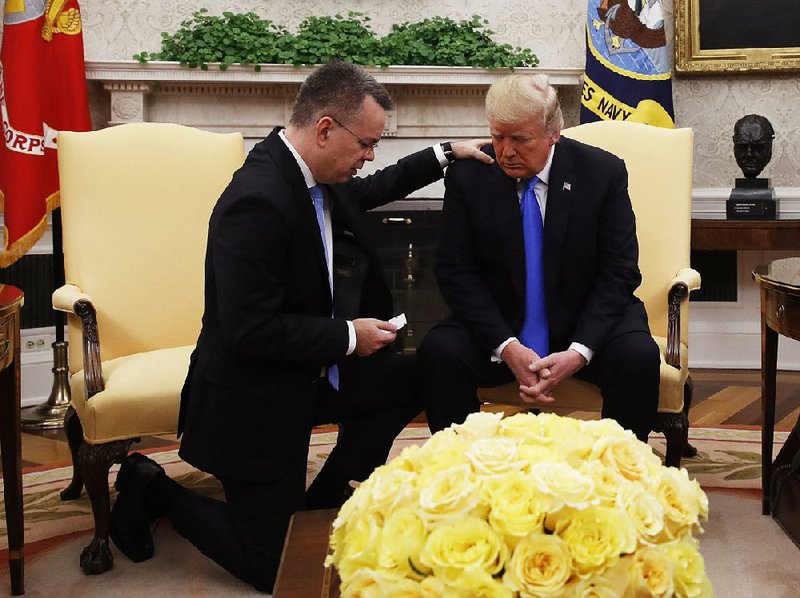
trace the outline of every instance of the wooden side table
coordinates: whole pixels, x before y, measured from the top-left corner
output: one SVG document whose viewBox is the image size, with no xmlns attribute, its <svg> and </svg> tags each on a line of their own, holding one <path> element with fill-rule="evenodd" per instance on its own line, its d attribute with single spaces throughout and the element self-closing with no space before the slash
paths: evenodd
<svg viewBox="0 0 800 598">
<path fill-rule="evenodd" d="M 800 219 L 781 218 L 774 220 L 729 220 L 722 218 L 716 219 L 692 219 L 691 232 L 691 250 L 795 250 L 800 248 Z"/>
<path fill-rule="evenodd" d="M 10 285 L 0 284 L 0 451 L 2 455 L 2 462 L 10 573 L 12 595 L 24 594 L 23 550 L 24 538 L 21 456 L 20 397 L 20 325 L 19 312 L 24 302 L 24 296 L 21 290 Z"/>
<path fill-rule="evenodd" d="M 328 541 L 332 524 L 337 514 L 337 509 L 297 512 L 292 516 L 273 593 L 273 598 L 291 598 L 301 596 L 311 596 L 325 598 L 335 598 L 339 596 L 339 580 L 334 568 L 324 568 L 324 562 L 329 550 Z"/>
<path fill-rule="evenodd" d="M 770 514 L 770 502 L 769 491 L 772 468 L 772 454 L 775 419 L 776 381 L 778 334 L 800 341 L 800 258 L 788 258 L 777 260 L 757 267 L 752 274 L 754 279 L 760 284 L 761 294 L 761 325 L 762 433 L 762 514 Z"/>
</svg>

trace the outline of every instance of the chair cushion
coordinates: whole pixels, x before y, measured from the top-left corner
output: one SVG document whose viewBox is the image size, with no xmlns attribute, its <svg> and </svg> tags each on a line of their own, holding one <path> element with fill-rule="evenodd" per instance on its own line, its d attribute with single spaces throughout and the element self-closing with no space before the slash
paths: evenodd
<svg viewBox="0 0 800 598">
<path fill-rule="evenodd" d="M 172 433 L 176 432 L 181 389 L 188 371 L 189 360 L 194 344 L 172 348 L 134 354 L 102 362 L 105 390 L 86 400 L 83 369 L 71 376 L 72 405 L 75 409 L 83 427 L 85 441 L 91 445 L 144 436 Z"/>
<path fill-rule="evenodd" d="M 678 413 L 683 409 L 684 385 L 688 376 L 688 347 L 683 343 L 681 347 L 681 370 L 668 365 L 665 361 L 666 337 L 653 337 L 659 347 L 661 360 L 660 369 L 659 406 L 658 411 L 665 413 Z M 600 411 L 602 403 L 601 396 L 598 387 L 590 383 L 569 377 L 558 386 L 555 393 L 557 407 L 581 411 Z M 519 397 L 517 383 L 511 383 L 495 388 L 481 388 L 478 393 L 480 400 L 485 402 L 530 407 L 537 407 L 537 405 L 522 402 Z"/>
</svg>

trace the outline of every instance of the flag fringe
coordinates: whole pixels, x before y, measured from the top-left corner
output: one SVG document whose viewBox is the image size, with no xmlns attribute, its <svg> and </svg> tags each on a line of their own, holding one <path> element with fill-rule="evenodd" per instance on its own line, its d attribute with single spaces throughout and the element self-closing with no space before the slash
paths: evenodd
<svg viewBox="0 0 800 598">
<path fill-rule="evenodd" d="M 41 239 L 47 227 L 47 216 L 46 214 L 39 223 L 9 247 L 6 247 L 0 254 L 0 268 L 6 268 L 22 257 L 27 252 Z M 8 236 L 8 231 L 4 224 L 3 228 L 4 242 L 4 247 Z"/>
<path fill-rule="evenodd" d="M 55 209 L 60 208 L 60 192 L 57 191 L 45 199 L 47 209 L 46 213 L 41 221 L 32 229 L 9 247 L 6 246 L 8 235 L 7 227 L 3 226 L 4 249 L 0 253 L 0 268 L 6 268 L 22 257 L 41 239 L 47 228 L 47 215 Z M 0 190 L 0 213 L 4 213 L 4 202 L 5 196 L 1 188 Z"/>
</svg>

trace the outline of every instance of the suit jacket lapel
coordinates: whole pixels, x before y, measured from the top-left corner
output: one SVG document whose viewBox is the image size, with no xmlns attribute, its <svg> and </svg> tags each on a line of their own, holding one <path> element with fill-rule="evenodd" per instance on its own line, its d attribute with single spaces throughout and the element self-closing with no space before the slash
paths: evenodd
<svg viewBox="0 0 800 598">
<path fill-rule="evenodd" d="M 507 234 L 505 246 L 506 262 L 509 266 L 516 296 L 520 309 L 524 310 L 525 286 L 525 254 L 521 212 L 516 180 L 505 174 L 496 164 L 493 168 L 495 176 L 490 188 L 495 190 L 497 196 L 493 200 L 493 211 L 497 224 L 497 230 L 503 231 Z"/>
<path fill-rule="evenodd" d="M 544 226 L 543 251 L 544 279 L 546 296 L 553 296 L 556 283 L 558 256 L 561 255 L 570 212 L 575 204 L 577 197 L 575 170 L 569 152 L 568 144 L 562 138 L 556 145 L 550 172 Z"/>
<path fill-rule="evenodd" d="M 297 162 L 275 129 L 271 135 L 267 138 L 269 151 L 286 179 L 291 189 L 292 197 L 307 231 L 317 256 L 321 274 L 325 279 L 327 284 L 328 272 L 322 239 L 312 199 L 299 166 Z"/>
</svg>

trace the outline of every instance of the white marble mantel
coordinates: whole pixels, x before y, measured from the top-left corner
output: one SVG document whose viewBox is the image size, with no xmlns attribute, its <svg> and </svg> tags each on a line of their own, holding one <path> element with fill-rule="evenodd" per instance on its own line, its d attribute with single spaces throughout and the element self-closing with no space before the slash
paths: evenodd
<svg viewBox="0 0 800 598">
<path fill-rule="evenodd" d="M 248 140 L 263 138 L 273 126 L 286 123 L 291 104 L 299 86 L 312 69 L 287 65 L 262 65 L 258 72 L 254 68 L 234 65 L 223 71 L 211 64 L 208 70 L 191 69 L 174 62 L 93 61 L 86 63 L 87 79 L 100 82 L 109 95 L 110 109 L 109 125 L 147 121 L 170 121 L 216 131 L 241 131 Z M 486 91 L 493 81 L 511 71 L 507 69 L 490 70 L 466 67 L 432 67 L 391 66 L 384 68 L 367 68 L 390 91 L 398 107 L 389 117 L 385 136 L 401 139 L 473 137 L 487 134 L 482 104 Z M 554 86 L 578 88 L 583 69 L 558 68 L 554 69 L 524 68 L 515 71 L 546 73 Z"/>
</svg>

